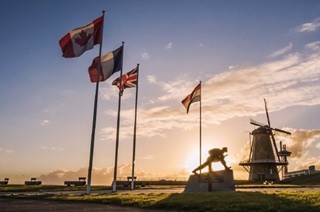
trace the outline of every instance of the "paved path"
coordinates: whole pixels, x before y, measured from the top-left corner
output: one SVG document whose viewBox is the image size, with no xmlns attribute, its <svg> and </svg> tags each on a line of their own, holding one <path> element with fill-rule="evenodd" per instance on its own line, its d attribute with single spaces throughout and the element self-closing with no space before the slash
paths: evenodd
<svg viewBox="0 0 320 212">
<path fill-rule="evenodd" d="M 94 203 L 64 202 L 54 201 L 36 200 L 18 199 L 14 199 L 0 198 L 0 212 L 35 212 L 52 211 L 75 212 L 73 211 L 82 212 L 115 212 L 129 212 L 127 211 L 134 212 L 165 212 L 160 210 L 141 209 L 129 207 L 110 206 L 110 205 Z"/>
</svg>

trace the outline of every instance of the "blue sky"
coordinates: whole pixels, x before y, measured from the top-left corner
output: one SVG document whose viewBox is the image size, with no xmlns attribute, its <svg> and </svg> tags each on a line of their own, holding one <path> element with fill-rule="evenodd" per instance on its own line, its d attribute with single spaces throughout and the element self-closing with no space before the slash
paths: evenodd
<svg viewBox="0 0 320 212">
<path fill-rule="evenodd" d="M 320 1 L 195 1 L 188 0 L 162 1 L 24 1 L 0 1 L 1 45 L 0 70 L 0 116 L 0 177 L 9 176 L 18 183 L 28 177 L 43 175 L 48 184 L 60 182 L 56 175 L 70 173 L 86 175 L 85 171 L 88 163 L 94 92 L 95 85 L 90 83 L 87 70 L 92 60 L 98 53 L 98 45 L 78 58 L 70 59 L 63 58 L 58 43 L 59 39 L 72 29 L 88 23 L 101 15 L 101 10 L 106 10 L 103 43 L 103 52 L 108 52 L 118 47 L 125 41 L 124 72 L 129 71 L 139 62 L 141 72 L 139 96 L 137 164 L 141 176 L 155 177 L 187 175 L 198 155 L 198 104 L 192 105 L 190 114 L 186 115 L 181 101 L 202 79 L 203 85 L 203 141 L 206 148 L 229 146 L 229 163 L 241 174 L 241 168 L 235 167 L 246 151 L 247 135 L 243 132 L 255 129 L 249 123 L 250 117 L 266 123 L 262 99 L 267 98 L 271 120 L 271 124 L 279 128 L 285 127 L 293 132 L 293 137 L 280 138 L 299 155 L 292 158 L 291 170 L 303 168 L 314 163 L 320 170 L 319 143 L 320 88 L 319 84 L 320 72 Z M 110 182 L 102 177 L 112 173 L 114 161 L 114 148 L 117 102 L 117 89 L 111 86 L 112 81 L 117 75 L 101 84 L 94 165 L 97 172 L 93 179 L 97 183 Z M 123 98 L 119 160 L 124 176 L 131 171 L 134 89 L 127 89 Z M 208 155 L 204 148 L 203 159 Z"/>
</svg>

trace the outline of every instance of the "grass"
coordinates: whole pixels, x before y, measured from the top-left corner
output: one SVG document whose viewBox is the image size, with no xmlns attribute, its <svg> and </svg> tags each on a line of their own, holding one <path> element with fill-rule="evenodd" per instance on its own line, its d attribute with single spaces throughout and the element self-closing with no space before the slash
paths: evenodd
<svg viewBox="0 0 320 212">
<path fill-rule="evenodd" d="M 117 193 L 95 194 L 86 195 L 56 194 L 49 194 L 25 195 L 19 196 L 16 198 L 29 198 L 43 200 L 86 202 L 115 205 L 127 206 L 148 209 L 155 209 L 187 211 L 320 211 L 320 191 L 318 190 L 299 191 L 295 190 L 284 191 L 279 189 L 275 191 L 253 192 L 224 192 L 202 193 L 125 193 L 121 192 Z M 11 197 L 1 197 L 4 198 L 13 198 Z"/>
</svg>

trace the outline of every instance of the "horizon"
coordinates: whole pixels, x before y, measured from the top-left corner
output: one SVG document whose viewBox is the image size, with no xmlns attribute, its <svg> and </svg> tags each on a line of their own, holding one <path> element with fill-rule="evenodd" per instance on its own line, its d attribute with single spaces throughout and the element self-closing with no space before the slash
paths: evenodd
<svg viewBox="0 0 320 212">
<path fill-rule="evenodd" d="M 3 54 L 0 60 L 1 69 L 0 140 L 0 178 L 10 177 L 9 183 L 22 183 L 32 177 L 41 178 L 45 184 L 87 177 L 95 84 L 90 82 L 88 68 L 98 54 L 99 44 L 76 59 L 63 58 L 58 42 L 67 33 L 73 29 L 87 24 L 102 15 L 102 10 L 106 10 L 103 38 L 102 54 L 115 50 L 124 41 L 123 73 L 130 71 L 139 63 L 140 70 L 137 129 L 136 174 L 138 178 L 173 178 L 188 177 L 199 164 L 199 102 L 192 103 L 188 115 L 181 102 L 202 80 L 202 162 L 208 158 L 208 149 L 228 147 L 227 163 L 234 171 L 235 179 L 248 179 L 249 174 L 237 164 L 248 156 L 248 132 L 256 128 L 250 124 L 250 118 L 262 123 L 267 123 L 263 99 L 267 99 L 271 126 L 291 132 L 291 136 L 276 134 L 277 146 L 281 140 L 293 154 L 289 158 L 289 171 L 306 169 L 313 164 L 320 169 L 320 49 L 320 1 L 303 2 L 295 0 L 259 2 L 250 0 L 242 1 L 203 1 L 185 0 L 171 1 L 167 0 L 105 1 L 27 1 L 0 1 L 2 32 L 0 36 L 3 46 Z M 118 72 L 100 84 L 98 111 L 93 164 L 94 171 L 92 184 L 109 183 L 113 176 L 118 95 L 118 89 L 110 83 L 119 76 Z M 131 176 L 132 144 L 134 112 L 135 88 L 124 89 L 122 101 L 118 171 L 118 177 Z M 223 168 L 217 164 L 213 166 L 217 170 Z"/>
</svg>

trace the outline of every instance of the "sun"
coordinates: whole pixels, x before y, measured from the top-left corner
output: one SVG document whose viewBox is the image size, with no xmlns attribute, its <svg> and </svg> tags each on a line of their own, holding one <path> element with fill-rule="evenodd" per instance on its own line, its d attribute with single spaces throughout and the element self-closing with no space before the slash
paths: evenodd
<svg viewBox="0 0 320 212">
<path fill-rule="evenodd" d="M 187 158 L 185 161 L 184 167 L 187 171 L 191 173 L 192 171 L 200 165 L 199 155 L 199 151 L 190 151 L 187 156 Z M 202 158 L 201 162 L 204 163 L 209 155 L 208 152 L 212 147 L 210 146 L 204 146 L 202 150 Z M 212 167 L 213 171 L 222 170 L 224 169 L 224 167 L 221 163 L 217 162 L 216 163 L 212 163 Z M 201 171 L 204 172 L 208 172 L 208 167 L 206 167 Z M 227 164 L 230 164 L 228 163 L 229 161 L 227 157 L 226 157 Z M 195 149 L 197 148 L 192 148 Z"/>
</svg>

